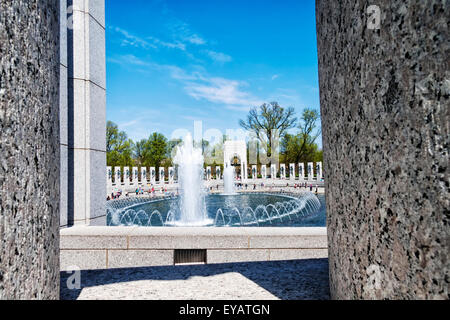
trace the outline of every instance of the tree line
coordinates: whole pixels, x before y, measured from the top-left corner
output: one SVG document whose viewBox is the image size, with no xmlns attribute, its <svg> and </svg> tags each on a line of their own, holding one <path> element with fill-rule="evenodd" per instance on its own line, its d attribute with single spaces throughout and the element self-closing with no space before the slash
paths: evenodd
<svg viewBox="0 0 450 320">
<path fill-rule="evenodd" d="M 320 113 L 315 109 L 305 108 L 298 119 L 293 108 L 283 108 L 275 101 L 250 110 L 247 118 L 239 123 L 242 128 L 252 133 L 256 139 L 258 156 L 256 163 L 250 163 L 248 158 L 247 164 L 261 164 L 261 154 L 265 154 L 272 161 L 274 153 L 279 152 L 279 163 L 302 163 L 323 161 L 323 152 L 318 148 L 317 140 L 320 136 Z M 142 139 L 135 142 L 127 136 L 126 132 L 120 131 L 117 124 L 107 121 L 107 165 L 116 167 L 135 166 L 155 167 L 156 168 L 173 166 L 173 159 L 176 147 L 182 143 L 182 139 L 174 139 L 170 140 L 162 134 L 157 132 L 152 133 L 148 139 Z M 223 142 L 212 146 L 208 141 L 203 140 L 197 144 L 202 150 L 205 156 L 205 166 L 221 166 L 223 161 Z M 222 139 L 226 141 L 226 135 Z"/>
</svg>

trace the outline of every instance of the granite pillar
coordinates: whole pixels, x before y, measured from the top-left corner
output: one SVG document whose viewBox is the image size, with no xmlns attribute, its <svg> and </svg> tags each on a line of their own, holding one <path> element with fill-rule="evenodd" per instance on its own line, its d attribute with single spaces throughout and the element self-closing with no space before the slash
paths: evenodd
<svg viewBox="0 0 450 320">
<path fill-rule="evenodd" d="M 316 8 L 321 110 L 322 118 L 329 254 L 331 297 L 337 299 L 449 299 L 450 270 L 449 249 L 450 234 L 449 147 L 450 97 L 448 22 L 450 18 L 449 2 L 430 0 L 379 1 L 353 0 L 331 1 L 316 0 Z"/>
<path fill-rule="evenodd" d="M 59 256 L 60 192 L 61 145 L 60 134 L 60 74 L 64 72 L 60 56 L 60 27 L 59 23 L 60 9 L 59 0 L 29 0 L 23 1 L 1 0 L 0 5 L 0 174 L 0 299 L 59 299 Z"/>
</svg>

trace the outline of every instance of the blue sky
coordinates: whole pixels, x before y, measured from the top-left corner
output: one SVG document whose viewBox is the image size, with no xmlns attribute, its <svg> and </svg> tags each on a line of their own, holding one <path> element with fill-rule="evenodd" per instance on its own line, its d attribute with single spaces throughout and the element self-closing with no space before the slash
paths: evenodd
<svg viewBox="0 0 450 320">
<path fill-rule="evenodd" d="M 207 0 L 203 1 L 147 0 L 106 0 L 107 102 L 107 119 L 113 121 L 134 140 L 146 138 L 153 132 L 161 132 L 170 138 L 174 131 L 183 128 L 193 132 L 194 121 L 202 121 L 204 131 L 214 128 L 225 133 L 227 129 L 239 129 L 239 119 L 245 119 L 250 108 L 266 102 L 277 101 L 282 106 L 295 108 L 298 116 L 305 107 L 319 108 L 319 99 L 314 0 L 255 1 L 251 0 Z"/>
</svg>

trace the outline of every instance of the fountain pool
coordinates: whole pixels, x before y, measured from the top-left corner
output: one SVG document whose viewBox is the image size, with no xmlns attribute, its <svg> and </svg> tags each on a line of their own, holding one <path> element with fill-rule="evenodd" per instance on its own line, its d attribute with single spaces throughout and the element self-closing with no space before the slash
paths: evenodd
<svg viewBox="0 0 450 320">
<path fill-rule="evenodd" d="M 142 198 L 132 198 L 128 200 L 110 201 L 107 206 L 107 222 L 109 226 L 157 226 L 161 227 L 182 226 L 229 227 L 251 226 L 280 227 L 325 226 L 325 212 L 324 197 L 305 192 L 300 194 L 243 193 L 231 195 L 213 194 L 205 196 L 205 216 L 196 221 L 183 221 L 182 199 L 174 197 L 160 199 Z"/>
</svg>

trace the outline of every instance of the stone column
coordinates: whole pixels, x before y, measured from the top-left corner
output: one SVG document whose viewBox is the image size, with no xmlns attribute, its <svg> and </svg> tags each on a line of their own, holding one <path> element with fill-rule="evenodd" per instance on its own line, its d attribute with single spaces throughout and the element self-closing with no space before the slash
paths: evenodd
<svg viewBox="0 0 450 320">
<path fill-rule="evenodd" d="M 314 163 L 310 162 L 308 162 L 307 165 L 307 177 L 308 181 L 313 181 L 314 179 L 314 173 L 313 169 Z"/>
<path fill-rule="evenodd" d="M 155 185 L 156 183 L 156 168 L 154 167 L 150 167 L 150 180 L 151 184 Z"/>
<path fill-rule="evenodd" d="M 296 180 L 295 165 L 296 164 L 293 163 L 289 164 L 289 166 L 290 180 L 292 181 Z"/>
<path fill-rule="evenodd" d="M 59 24 L 60 8 L 58 0 L 34 0 L 22 1 L 2 0 L 0 6 L 0 193 L 0 299 L 59 299 L 59 255 L 60 195 L 60 154 L 61 146 L 59 120 L 60 114 L 60 74 L 61 70 L 60 51 L 60 29 Z"/>
<path fill-rule="evenodd" d="M 267 167 L 264 163 L 262 166 L 261 164 L 261 171 L 262 179 L 265 179 L 263 180 L 267 179 Z"/>
<path fill-rule="evenodd" d="M 134 187 L 138 187 L 139 185 L 139 171 L 138 167 L 133 167 L 132 172 L 133 172 L 132 179 L 132 184 Z"/>
<path fill-rule="evenodd" d="M 271 179 L 273 180 L 277 178 L 276 175 L 277 175 L 277 171 L 276 164 L 272 164 L 271 167 Z"/>
<path fill-rule="evenodd" d="M 121 186 L 121 167 L 117 167 L 113 168 L 115 169 L 115 177 L 114 184 L 116 188 L 120 188 Z"/>
<path fill-rule="evenodd" d="M 220 180 L 221 178 L 221 170 L 220 166 L 216 166 L 216 180 Z"/>
<path fill-rule="evenodd" d="M 372 1 L 362 0 L 319 1 L 316 5 L 318 52 L 327 211 L 331 297 L 335 299 L 448 299 L 450 270 L 449 247 L 450 232 L 449 223 L 450 192 L 449 185 L 449 113 L 450 97 L 448 23 L 450 16 L 448 2 L 435 0 Z"/>
<path fill-rule="evenodd" d="M 305 172 L 304 165 L 303 163 L 299 163 L 298 165 L 299 179 L 300 181 L 304 181 L 305 179 Z"/>
<path fill-rule="evenodd" d="M 145 167 L 141 167 L 141 185 L 146 186 L 148 184 L 147 177 L 147 168 Z"/>
<path fill-rule="evenodd" d="M 104 172 L 106 165 L 106 94 L 105 49 L 105 19 L 104 0 L 92 0 L 88 1 L 74 0 L 68 0 L 67 5 L 73 15 L 69 17 L 73 27 L 68 29 L 68 35 L 69 121 L 69 205 L 70 209 L 69 224 L 106 225 L 105 203 L 106 183 Z"/>
<path fill-rule="evenodd" d="M 131 184 L 130 177 L 131 179 L 130 168 L 128 167 L 124 167 L 123 184 L 125 189 L 129 187 Z"/>
<path fill-rule="evenodd" d="M 173 184 L 174 180 L 174 173 L 175 175 L 174 169 L 173 167 L 169 167 L 168 171 L 169 175 L 169 184 Z"/>
<path fill-rule="evenodd" d="M 164 167 L 160 167 L 159 170 L 159 182 L 160 184 L 164 184 L 165 182 L 165 169 Z"/>
<path fill-rule="evenodd" d="M 257 165 L 252 165 L 252 178 L 253 180 L 257 179 Z"/>
<path fill-rule="evenodd" d="M 285 180 L 286 176 L 286 169 L 285 164 L 280 164 L 280 179 Z"/>
<path fill-rule="evenodd" d="M 316 165 L 316 179 L 317 181 L 321 181 L 322 177 L 323 179 L 322 168 L 322 162 L 317 162 Z"/>
</svg>

